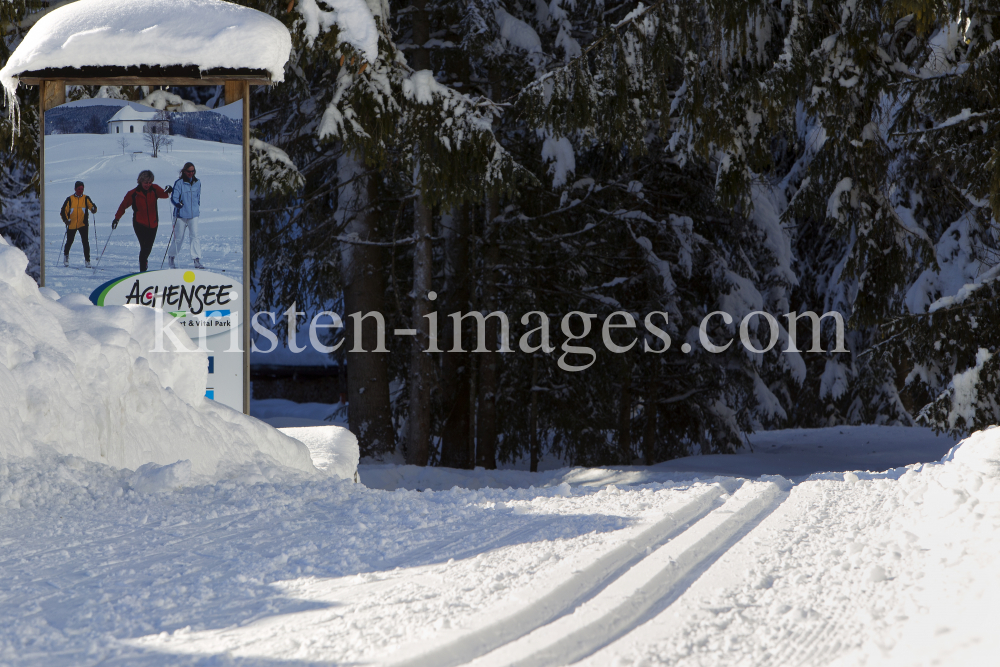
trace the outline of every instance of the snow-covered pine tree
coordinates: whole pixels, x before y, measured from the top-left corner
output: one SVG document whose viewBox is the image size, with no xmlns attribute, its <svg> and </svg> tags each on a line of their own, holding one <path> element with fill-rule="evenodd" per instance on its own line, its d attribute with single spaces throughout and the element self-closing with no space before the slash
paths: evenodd
<svg viewBox="0 0 1000 667">
<path fill-rule="evenodd" d="M 924 232 L 934 245 L 933 257 L 919 265 L 903 296 L 903 315 L 882 328 L 884 341 L 871 356 L 897 368 L 897 382 L 905 383 L 904 397 L 918 410 L 917 421 L 957 435 L 1000 422 L 1000 404 L 995 397 L 1000 377 L 1000 315 L 995 308 L 1000 270 L 1000 166 L 996 147 L 1000 61 L 995 48 L 1000 23 L 994 2 L 936 3 L 889 3 L 886 19 L 895 18 L 893 37 L 911 54 L 907 70 L 898 72 L 893 90 L 890 135 L 893 140 L 895 169 L 888 187 L 895 187 L 900 215 L 908 226 Z"/>
<path fill-rule="evenodd" d="M 333 10 L 309 0 L 293 3 L 252 0 L 240 3 L 276 16 L 287 24 L 293 36 L 293 49 L 284 84 L 254 91 L 252 128 L 255 136 L 282 151 L 272 154 L 271 166 L 279 166 L 286 157 L 296 169 L 278 169 L 278 188 L 260 187 L 252 215 L 252 245 L 258 301 L 263 310 L 283 310 L 293 305 L 336 309 L 345 313 L 386 312 L 385 251 L 381 245 L 383 236 L 379 169 L 391 159 L 389 140 L 399 115 L 396 53 L 384 19 L 384 5 L 358 0 L 359 17 L 369 16 L 371 25 L 348 26 L 342 34 Z M 374 320 L 365 321 L 360 336 L 355 339 L 353 321 L 345 317 L 344 344 L 339 350 L 348 370 L 349 423 L 358 436 L 363 456 L 384 456 L 396 447 L 389 395 L 389 354 L 372 351 L 380 348 Z M 370 33 L 378 46 L 362 44 L 358 38 Z"/>
<path fill-rule="evenodd" d="M 741 429 L 781 421 L 786 413 L 763 377 L 801 377 L 801 358 L 771 352 L 762 359 L 733 346 L 723 355 L 677 353 L 676 346 L 698 332 L 693 329 L 705 314 L 723 306 L 738 318 L 753 310 L 780 305 L 792 280 L 788 240 L 778 222 L 779 202 L 769 202 L 766 190 L 746 193 L 761 202 L 753 216 L 720 206 L 716 184 L 727 164 L 694 148 L 682 155 L 670 141 L 680 129 L 673 101 L 685 95 L 684 71 L 676 56 L 689 45 L 675 36 L 687 31 L 694 40 L 711 37 L 710 24 L 697 7 L 625 4 L 608 16 L 597 6 L 553 3 L 544 11 L 486 5 L 479 14 L 496 18 L 496 40 L 482 50 L 503 64 L 503 53 L 519 50 L 532 65 L 502 78 L 514 83 L 514 113 L 505 113 L 503 137 L 522 164 L 529 165 L 546 185 L 507 202 L 502 226 L 508 311 L 542 310 L 558 317 L 572 310 L 594 312 L 602 319 L 616 309 L 642 316 L 651 310 L 667 312 L 675 347 L 668 354 L 601 354 L 586 372 L 572 375 L 557 368 L 554 354 L 538 358 L 505 357 L 505 365 L 504 455 L 522 453 L 532 437 L 530 423 L 536 420 L 561 451 L 578 462 L 630 462 L 641 449 L 651 461 L 686 453 L 692 445 L 705 451 L 729 451 L 741 445 Z M 604 347 L 595 331 L 590 346 Z"/>
<path fill-rule="evenodd" d="M 10 107 L 11 100 L 4 100 L 5 113 L 0 114 L 0 234 L 9 242 L 23 250 L 29 258 L 28 273 L 38 280 L 40 276 L 40 229 L 38 223 L 40 212 L 38 197 L 38 87 L 20 86 L 17 91 L 16 109 Z M 26 32 L 25 19 L 41 11 L 45 3 L 38 0 L 11 0 L 0 3 L 0 68 L 4 65 Z"/>
<path fill-rule="evenodd" d="M 787 31 L 782 52 L 750 87 L 771 118 L 790 117 L 787 110 L 795 108 L 801 137 L 812 136 L 811 145 L 804 148 L 790 213 L 808 239 L 836 237 L 839 241 L 811 244 L 819 253 L 804 251 L 799 259 L 815 292 L 805 298 L 849 314 L 855 330 L 850 339 L 854 354 L 852 368 L 828 359 L 820 380 L 822 393 L 841 394 L 835 417 L 856 421 L 908 421 L 919 412 L 921 421 L 956 433 L 995 422 L 1000 416 L 991 392 L 997 381 L 995 318 L 989 303 L 997 262 L 997 165 L 994 155 L 996 72 L 995 39 L 996 15 L 991 3 L 903 2 L 790 3 L 784 11 Z"/>
<path fill-rule="evenodd" d="M 262 138 L 284 150 L 306 179 L 305 191 L 289 197 L 279 191 L 256 219 L 254 254 L 270 259 L 259 267 L 261 301 L 272 305 L 310 302 L 343 291 L 345 311 L 392 313 L 385 298 L 389 288 L 394 303 L 427 301 L 429 271 L 405 294 L 399 294 L 400 281 L 388 273 L 401 264 L 385 256 L 402 248 L 429 251 L 431 233 L 417 233 L 393 240 L 401 215 L 415 193 L 425 211 L 411 218 L 426 223 L 427 214 L 482 199 L 488 190 L 512 181 L 515 165 L 490 132 L 491 107 L 438 83 L 430 70 L 415 70 L 405 64 L 387 30 L 390 5 L 376 2 L 358 5 L 370 11 L 379 34 L 378 55 L 374 63 L 345 40 L 349 33 L 337 26 L 337 13 L 311 0 L 302 0 L 289 10 L 274 3 L 247 3 L 285 18 L 294 32 L 295 50 L 287 83 L 256 97 L 254 129 Z M 381 354 L 372 352 L 376 337 L 365 332 L 365 354 L 347 352 L 352 427 L 361 431 L 364 454 L 383 454 L 392 449 L 388 386 L 390 375 L 400 375 L 407 392 L 423 381 L 428 369 L 404 370 Z M 399 323 L 419 330 L 417 349 L 427 348 L 426 321 L 416 309 Z M 429 404 L 418 404 L 416 414 L 429 419 Z M 353 350 L 352 323 L 348 321 L 346 349 Z M 395 341 L 389 343 L 396 357 L 401 348 Z M 415 462 L 426 462 L 426 454 L 416 453 Z M 396 407 L 407 404 L 406 392 Z M 376 420 L 379 435 L 371 437 Z"/>
<path fill-rule="evenodd" d="M 920 15 L 897 3 L 790 3 L 622 5 L 606 15 L 595 6 L 556 2 L 532 7 L 478 0 L 462 8 L 427 4 L 429 75 L 401 66 L 384 91 L 386 104 L 397 105 L 406 136 L 381 134 L 380 202 L 374 225 L 396 228 L 400 219 L 417 219 L 412 195 L 434 192 L 432 222 L 440 232 L 465 207 L 474 223 L 469 267 L 481 278 L 468 298 L 473 304 L 515 313 L 538 309 L 557 318 L 571 310 L 667 312 L 675 342 L 691 335 L 691 325 L 713 309 L 727 309 L 738 318 L 752 310 L 840 312 L 851 318 L 850 355 L 781 355 L 787 336 L 766 355 L 745 354 L 737 346 L 724 355 L 602 355 L 586 373 L 566 374 L 554 364 L 555 354 L 491 356 L 470 380 L 496 386 L 477 393 L 474 421 L 489 462 L 491 422 L 503 430 L 499 456 L 534 455 L 545 440 L 579 462 L 618 462 L 640 453 L 650 461 L 690 451 L 726 451 L 738 446 L 739 429 L 754 425 L 910 420 L 910 415 L 940 393 L 971 369 L 988 378 L 991 360 L 954 335 L 963 360 L 908 367 L 908 359 L 927 348 L 907 320 L 893 320 L 924 291 L 931 301 L 942 295 L 941 253 L 964 253 L 980 282 L 989 282 L 992 216 L 977 227 L 954 225 L 969 209 L 981 216 L 990 192 L 975 189 L 974 155 L 945 140 L 976 126 L 988 142 L 989 107 L 957 106 L 972 94 L 968 74 L 989 77 L 989 49 L 976 50 L 974 36 L 992 29 L 975 6 L 953 11 L 922 5 Z M 534 179 L 494 196 L 444 143 L 448 103 L 470 101 L 469 92 L 506 105 L 489 132 Z M 414 323 L 408 265 L 416 238 L 410 235 L 368 279 L 387 280 L 400 323 Z M 441 434 L 456 402 L 432 401 L 431 434 Z M 449 249 L 431 251 L 432 277 L 449 271 Z M 394 26 L 409 31 L 409 6 L 391 6 Z M 405 349 L 396 346 L 389 366 L 405 380 Z M 715 335 L 727 340 L 734 331 L 719 322 Z M 759 325 L 754 333 L 763 346 L 769 332 Z M 798 340 L 809 340 L 811 331 L 799 324 Z M 979 320 L 960 319 L 969 332 Z M 936 152 L 926 145 L 940 135 Z"/>
<path fill-rule="evenodd" d="M 418 332 L 407 380 L 409 407 L 408 426 L 415 451 L 408 450 L 408 460 L 426 462 L 432 423 L 440 437 L 440 462 L 445 465 L 467 467 L 472 465 L 471 427 L 472 358 L 464 355 L 444 353 L 434 358 L 420 350 L 427 349 L 427 313 L 437 309 L 445 351 L 454 346 L 449 313 L 468 312 L 471 301 L 465 285 L 470 283 L 468 245 L 472 218 L 484 215 L 480 203 L 515 185 L 520 170 L 492 133 L 492 121 L 496 110 L 487 97 L 462 92 L 470 82 L 468 62 L 455 47 L 455 25 L 461 21 L 460 7 L 417 2 L 397 14 L 401 48 L 409 54 L 413 72 L 403 86 L 406 110 L 402 127 L 410 144 L 404 149 L 413 159 L 415 236 L 413 285 L 409 295 L 414 307 L 411 323 Z M 435 271 L 431 239 L 434 220 L 444 242 Z M 432 304 L 424 296 L 436 285 L 442 289 L 442 301 Z M 495 349 L 495 320 L 487 323 L 488 349 Z M 463 322 L 463 334 L 468 335 L 471 323 Z M 483 364 L 496 363 L 491 354 Z M 434 280 L 442 272 L 444 280 Z"/>
</svg>

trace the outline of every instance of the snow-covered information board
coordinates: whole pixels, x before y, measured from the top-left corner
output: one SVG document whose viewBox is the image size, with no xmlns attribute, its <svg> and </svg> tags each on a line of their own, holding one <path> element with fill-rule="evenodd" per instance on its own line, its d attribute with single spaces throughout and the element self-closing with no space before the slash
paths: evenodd
<svg viewBox="0 0 1000 667">
<path fill-rule="evenodd" d="M 243 101 L 214 109 L 189 111 L 158 109 L 133 102 L 97 98 L 66 103 L 47 110 L 44 117 L 43 259 L 45 284 L 59 292 L 91 294 L 91 300 L 102 305 L 140 304 L 161 308 L 191 323 L 210 324 L 209 350 L 223 338 L 228 351 L 230 336 L 217 336 L 219 322 L 231 322 L 241 330 L 239 298 L 243 293 L 244 214 Z M 239 344 L 229 354 L 214 357 L 206 395 L 242 412 L 243 408 L 243 352 Z M 198 307 L 178 305 L 184 293 L 212 288 L 223 293 Z M 156 298 L 130 299 L 133 282 L 143 295 L 151 289 Z M 166 298 L 170 286 L 176 286 L 176 294 Z"/>
<path fill-rule="evenodd" d="M 222 0 L 148 0 L 139 7 L 130 0 L 81 0 L 48 4 L 0 70 L 0 81 L 11 109 L 16 107 L 18 85 L 40 85 L 39 110 L 42 121 L 41 189 L 42 222 L 41 283 L 62 293 L 91 293 L 93 298 L 112 299 L 107 286 L 140 275 L 139 287 L 169 283 L 168 277 L 149 275 L 164 270 L 188 271 L 196 284 L 207 271 L 239 287 L 243 296 L 248 263 L 249 187 L 248 136 L 249 86 L 281 82 L 291 47 L 291 35 L 281 21 L 265 13 Z M 206 394 L 239 410 L 249 410 L 248 358 L 245 303 L 231 313 L 240 319 L 243 361 L 240 365 L 241 400 L 206 386 Z M 163 86 L 220 86 L 219 92 L 203 106 L 182 99 Z M 71 86 L 78 93 L 96 97 L 65 102 Z M 141 89 L 142 103 L 120 99 L 136 95 Z"/>
</svg>

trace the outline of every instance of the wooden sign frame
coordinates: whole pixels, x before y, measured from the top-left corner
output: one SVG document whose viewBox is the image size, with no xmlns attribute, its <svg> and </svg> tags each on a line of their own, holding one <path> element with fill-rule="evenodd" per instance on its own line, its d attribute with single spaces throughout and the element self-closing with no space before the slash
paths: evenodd
<svg viewBox="0 0 1000 667">
<path fill-rule="evenodd" d="M 49 69 L 25 72 L 18 77 L 20 83 L 40 86 L 39 105 L 39 129 L 40 227 L 40 283 L 45 287 L 45 112 L 66 102 L 66 85 L 192 86 L 197 85 L 224 86 L 225 104 L 243 100 L 243 289 L 244 293 L 243 320 L 243 413 L 249 415 L 250 385 L 250 313 L 249 282 L 250 260 L 249 225 L 250 218 L 249 107 L 249 85 L 272 85 L 271 77 L 265 70 L 231 69 L 200 70 L 195 66 L 156 67 L 143 65 L 124 67 L 90 67 Z"/>
</svg>

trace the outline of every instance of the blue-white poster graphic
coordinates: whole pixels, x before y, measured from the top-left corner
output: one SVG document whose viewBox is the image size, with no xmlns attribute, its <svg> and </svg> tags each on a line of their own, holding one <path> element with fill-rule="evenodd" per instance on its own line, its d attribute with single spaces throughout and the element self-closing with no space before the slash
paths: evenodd
<svg viewBox="0 0 1000 667">
<path fill-rule="evenodd" d="M 182 112 L 113 99 L 90 99 L 66 103 L 45 112 L 44 142 L 44 284 L 62 294 L 108 292 L 108 285 L 125 283 L 122 278 L 137 280 L 141 287 L 184 283 L 185 271 L 188 285 L 230 285 L 241 298 L 243 290 L 243 101 L 216 109 Z M 208 396 L 239 410 L 243 409 L 243 351 L 222 356 L 211 354 Z M 241 329 L 242 306 L 235 306 L 221 301 L 203 305 L 198 312 L 161 303 L 156 304 L 192 326 L 185 330 L 197 341 L 198 327 L 206 324 L 217 335 L 220 322 L 230 321 Z M 107 305 L 123 305 L 116 293 Z M 223 344 L 214 334 L 212 347 Z"/>
</svg>

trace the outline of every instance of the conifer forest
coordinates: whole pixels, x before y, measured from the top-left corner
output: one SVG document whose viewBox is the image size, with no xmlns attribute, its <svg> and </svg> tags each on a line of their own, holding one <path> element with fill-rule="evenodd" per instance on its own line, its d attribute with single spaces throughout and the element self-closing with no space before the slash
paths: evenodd
<svg viewBox="0 0 1000 667">
<path fill-rule="evenodd" d="M 400 451 L 408 463 L 469 468 L 552 454 L 578 465 L 650 464 L 693 453 L 728 453 L 749 446 L 743 434 L 776 428 L 864 424 L 923 425 L 958 436 L 1000 421 L 1000 224 L 1000 0 L 367 0 L 379 31 L 377 59 L 372 64 L 338 34 L 337 3 L 320 0 L 246 0 L 237 2 L 274 16 L 290 28 L 294 46 L 283 83 L 251 88 L 252 268 L 256 311 L 338 311 L 345 321 L 337 359 L 348 372 L 348 420 L 364 455 L 378 459 Z M 19 86 L 19 113 L 0 112 L 0 235 L 26 252 L 38 277 L 38 87 Z M 58 2 L 15 0 L 0 3 L 1 66 L 40 13 Z M 415 329 L 415 337 L 386 336 L 380 352 L 374 317 L 355 333 L 349 313 L 383 313 L 386 330 Z M 847 330 L 838 353 L 834 318 L 799 318 L 792 333 L 786 313 L 840 313 Z M 709 354 L 699 342 L 699 324 L 720 310 L 733 319 L 709 318 L 708 337 L 726 350 Z M 189 87 L 169 91 L 200 104 L 211 104 L 212 89 Z M 150 91 L 124 85 L 102 94 L 139 101 Z M 739 343 L 741 320 L 760 310 L 775 316 L 748 318 L 747 333 L 762 354 Z M 509 333 L 497 317 L 450 319 L 448 313 L 507 313 Z M 637 324 L 632 330 L 601 328 L 611 314 Z M 98 96 L 98 87 L 74 87 L 70 99 Z M 641 325 L 650 314 L 670 344 Z M 451 353 L 458 331 L 466 354 Z M 423 353 L 435 335 L 441 352 Z M 583 315 L 560 327 L 568 312 Z"/>
</svg>

